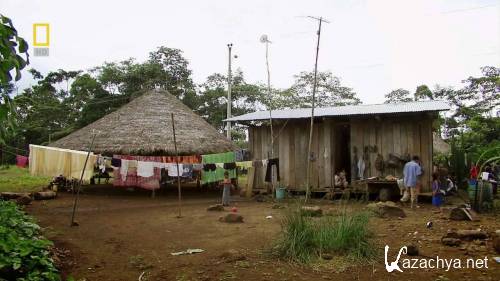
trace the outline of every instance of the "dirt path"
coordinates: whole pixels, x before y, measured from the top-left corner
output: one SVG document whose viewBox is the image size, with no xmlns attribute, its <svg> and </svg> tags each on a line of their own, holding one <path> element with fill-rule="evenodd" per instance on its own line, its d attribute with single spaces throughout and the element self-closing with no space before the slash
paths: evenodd
<svg viewBox="0 0 500 281">
<path fill-rule="evenodd" d="M 187 194 L 184 199 L 183 218 L 177 218 L 177 202 L 174 194 L 162 195 L 152 200 L 147 193 L 133 193 L 122 190 L 100 188 L 89 191 L 81 196 L 79 211 L 77 215 L 78 227 L 69 227 L 73 198 L 67 194 L 63 194 L 55 200 L 34 202 L 26 211 L 37 217 L 47 237 L 55 241 L 58 247 L 69 250 L 68 257 L 64 259 L 63 273 L 79 279 L 92 280 L 137 280 L 144 271 L 143 280 L 437 280 L 500 280 L 500 266 L 491 259 L 495 255 L 489 240 L 484 246 L 470 242 L 470 250 L 442 246 L 439 239 L 450 228 L 480 228 L 492 231 L 500 228 L 500 221 L 496 217 L 483 215 L 480 222 L 455 222 L 444 219 L 445 215 L 433 213 L 429 205 L 415 210 L 406 210 L 408 217 L 402 220 L 373 218 L 370 224 L 375 233 L 380 255 L 374 265 L 342 265 L 336 259 L 312 266 L 305 267 L 293 265 L 273 259 L 266 252 L 280 232 L 279 218 L 282 210 L 272 208 L 273 203 L 261 203 L 243 200 L 234 204 L 245 219 L 244 224 L 227 224 L 219 222 L 218 218 L 224 213 L 206 211 L 207 206 L 218 201 L 218 195 L 213 193 Z M 384 266 L 384 245 L 390 245 L 391 261 L 400 247 L 417 242 L 423 255 L 465 259 L 471 257 L 483 258 L 487 255 L 489 269 L 473 269 L 429 270 L 417 269 L 388 273 Z M 183 251 L 189 248 L 204 248 L 204 253 L 185 256 L 171 256 L 171 252 Z M 337 203 L 327 202 L 322 207 L 326 210 L 335 211 L 341 208 Z M 429 220 L 434 221 L 434 227 L 428 230 L 424 224 Z M 347 207 L 354 209 L 363 208 L 361 204 L 354 203 Z M 273 219 L 265 219 L 269 215 L 273 215 Z"/>
</svg>

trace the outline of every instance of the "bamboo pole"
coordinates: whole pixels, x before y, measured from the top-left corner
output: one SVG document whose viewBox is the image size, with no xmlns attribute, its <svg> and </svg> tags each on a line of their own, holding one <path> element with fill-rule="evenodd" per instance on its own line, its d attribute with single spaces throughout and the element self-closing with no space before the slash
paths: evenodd
<svg viewBox="0 0 500 281">
<path fill-rule="evenodd" d="M 74 201 L 71 219 L 71 223 L 70 226 L 78 226 L 74 219 L 78 202 L 81 186 L 83 182 L 83 179 L 85 171 L 90 155 L 97 133 L 93 133 L 92 139 L 90 145 L 88 149 L 86 158 L 82 171 Z"/>
<path fill-rule="evenodd" d="M 173 132 L 174 146 L 176 158 L 177 173 L 177 177 L 178 197 L 178 216 L 176 217 L 180 218 L 181 216 L 181 199 L 182 201 L 181 194 L 181 187 L 180 178 L 179 159 L 177 147 L 176 138 L 175 127 L 174 118 L 174 114 L 172 113 L 171 112 L 172 130 Z"/>
<path fill-rule="evenodd" d="M 311 158 L 312 145 L 313 135 L 314 117 L 315 101 L 315 97 L 317 86 L 317 70 L 319 50 L 320 39 L 322 22 L 325 20 L 321 17 L 317 20 L 319 21 L 319 25 L 317 33 L 317 41 L 316 52 L 314 72 L 313 88 L 312 95 L 312 103 L 310 125 L 309 139 L 307 155 L 307 160 L 306 183 L 306 191 L 305 202 L 307 203 L 308 199 L 310 196 L 310 191 L 311 163 L 312 159 Z"/>
</svg>

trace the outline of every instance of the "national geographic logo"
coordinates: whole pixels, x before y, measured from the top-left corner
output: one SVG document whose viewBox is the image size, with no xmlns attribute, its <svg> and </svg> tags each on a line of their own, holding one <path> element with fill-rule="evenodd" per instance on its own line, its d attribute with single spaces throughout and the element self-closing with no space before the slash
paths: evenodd
<svg viewBox="0 0 500 281">
<path fill-rule="evenodd" d="M 47 23 L 34 23 L 33 26 L 33 40 L 34 52 L 34 56 L 49 56 L 50 34 L 50 25 Z"/>
</svg>

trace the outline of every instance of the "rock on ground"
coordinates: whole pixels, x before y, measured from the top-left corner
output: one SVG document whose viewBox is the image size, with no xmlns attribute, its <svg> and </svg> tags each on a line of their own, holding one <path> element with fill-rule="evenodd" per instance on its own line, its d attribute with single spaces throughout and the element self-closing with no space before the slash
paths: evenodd
<svg viewBox="0 0 500 281">
<path fill-rule="evenodd" d="M 464 208 L 455 208 L 451 210 L 450 215 L 450 219 L 459 221 L 462 220 L 476 221 L 477 219 L 477 214 L 472 210 Z"/>
<path fill-rule="evenodd" d="M 24 196 L 19 197 L 14 201 L 19 205 L 29 205 L 33 199 L 29 196 L 24 195 Z"/>
<path fill-rule="evenodd" d="M 207 211 L 224 211 L 224 206 L 223 208 L 222 204 L 214 204 L 216 205 L 212 205 L 207 208 Z"/>
<path fill-rule="evenodd" d="M 57 194 L 56 192 L 50 191 L 42 191 L 34 193 L 34 196 L 35 200 L 43 200 L 52 199 L 56 198 Z"/>
<path fill-rule="evenodd" d="M 499 253 L 500 255 L 500 230 L 498 230 L 495 232 L 495 236 L 493 238 L 493 247 L 498 255 Z"/>
<path fill-rule="evenodd" d="M 442 244 L 449 246 L 459 246 L 461 244 L 461 240 L 456 238 L 449 238 L 443 237 L 441 240 Z"/>
<path fill-rule="evenodd" d="M 229 223 L 243 223 L 243 216 L 233 213 L 231 213 L 219 218 L 219 221 Z"/>
<path fill-rule="evenodd" d="M 229 250 L 224 252 L 220 255 L 219 256 L 220 259 L 222 259 L 227 262 L 232 262 L 246 260 L 246 256 L 242 253 L 236 250 L 232 249 Z"/>
<path fill-rule="evenodd" d="M 487 239 L 488 237 L 487 233 L 481 230 L 451 230 L 447 232 L 447 234 L 443 237 L 446 238 L 452 238 L 470 241 L 472 240 L 481 239 Z"/>
<path fill-rule="evenodd" d="M 367 208 L 377 215 L 377 216 L 382 218 L 395 217 L 406 217 L 404 210 L 398 207 L 397 207 L 395 203 L 390 201 L 386 201 L 388 202 L 383 202 L 371 203 L 367 205 Z"/>
<path fill-rule="evenodd" d="M 407 255 L 412 256 L 418 256 L 419 254 L 419 249 L 417 245 L 413 244 L 407 246 Z"/>
</svg>

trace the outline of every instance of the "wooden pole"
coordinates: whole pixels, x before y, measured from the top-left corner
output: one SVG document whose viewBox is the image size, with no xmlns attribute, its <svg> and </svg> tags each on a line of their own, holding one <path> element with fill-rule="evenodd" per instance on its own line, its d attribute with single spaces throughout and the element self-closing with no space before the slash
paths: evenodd
<svg viewBox="0 0 500 281">
<path fill-rule="evenodd" d="M 271 91 L 270 76 L 270 72 L 268 55 L 269 51 L 268 50 L 268 46 L 270 42 L 269 40 L 266 40 L 265 45 L 266 43 L 266 57 L 267 79 L 267 83 L 269 103 L 269 114 L 271 141 L 271 159 L 274 159 L 274 137 L 273 128 L 272 109 L 272 101 L 273 103 Z M 274 177 L 275 179 L 274 167 L 272 167 L 271 170 L 271 180 L 272 196 L 274 199 L 275 195 L 275 190 Z"/>
<path fill-rule="evenodd" d="M 83 182 L 83 179 L 85 171 L 90 155 L 97 133 L 93 133 L 92 139 L 90 145 L 88 149 L 86 158 L 82 171 L 78 186 L 77 185 L 77 190 L 74 201 L 72 213 L 71 222 L 70 226 L 78 226 L 78 225 L 74 220 L 80 192 L 81 186 Z"/>
<path fill-rule="evenodd" d="M 174 119 L 174 115 L 172 112 L 171 114 L 172 128 L 173 132 L 174 146 L 176 158 L 177 174 L 178 197 L 178 218 L 182 217 L 181 216 L 181 188 L 180 177 L 179 160 L 177 146 L 176 139 L 175 126 Z"/>
<path fill-rule="evenodd" d="M 233 44 L 231 43 L 227 45 L 228 47 L 228 91 L 227 112 L 227 117 L 228 119 L 232 117 L 231 108 L 232 110 L 232 99 L 231 95 L 232 85 L 232 81 L 231 60 L 231 52 Z M 231 140 L 231 123 L 229 120 L 227 123 L 227 139 Z"/>
<path fill-rule="evenodd" d="M 319 49 L 321 30 L 322 23 L 324 20 L 321 16 L 319 19 L 313 18 L 319 20 L 319 27 L 317 33 L 317 43 L 315 63 L 314 72 L 314 76 L 312 96 L 312 106 L 311 111 L 310 128 L 308 148 L 307 155 L 307 160 L 306 183 L 306 195 L 305 200 L 306 204 L 310 195 L 310 191 L 311 163 L 311 152 L 312 148 L 313 130 L 314 115 L 315 103 L 315 97 L 317 86 L 317 69 Z"/>
</svg>

